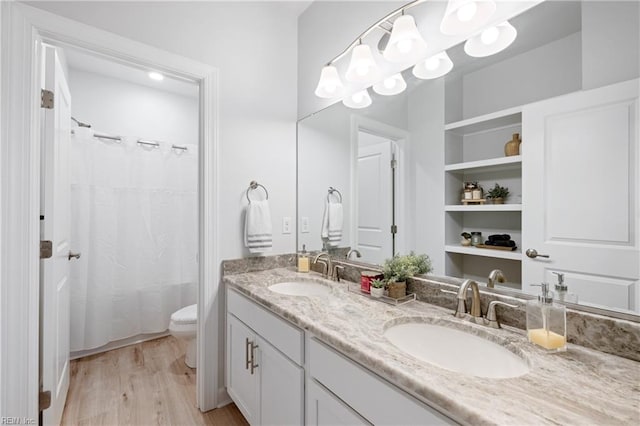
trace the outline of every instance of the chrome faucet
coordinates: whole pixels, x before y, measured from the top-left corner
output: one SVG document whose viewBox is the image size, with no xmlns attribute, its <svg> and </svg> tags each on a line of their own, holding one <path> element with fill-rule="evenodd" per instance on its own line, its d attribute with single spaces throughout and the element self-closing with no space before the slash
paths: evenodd
<svg viewBox="0 0 640 426">
<path fill-rule="evenodd" d="M 464 318 L 466 313 L 470 314 L 472 318 L 472 321 L 481 323 L 482 319 L 481 306 L 479 290 L 477 283 L 475 281 L 467 279 L 461 285 L 457 293 L 457 307 L 454 316 L 460 318 Z M 471 287 L 472 293 L 472 303 L 470 312 L 467 311 L 466 297 L 468 288 Z"/>
<path fill-rule="evenodd" d="M 487 286 L 489 288 L 494 288 L 495 283 L 504 283 L 508 280 L 507 279 L 503 272 L 499 269 L 495 269 L 490 272 L 490 273 L 488 277 Z"/>
<path fill-rule="evenodd" d="M 356 249 L 350 249 L 346 256 L 347 259 L 350 259 L 351 255 L 355 253 L 357 258 L 361 258 L 361 253 Z"/>
<path fill-rule="evenodd" d="M 325 252 L 321 252 L 314 258 L 313 263 L 319 263 L 323 264 L 323 277 L 327 279 L 332 270 L 332 264 L 331 259 L 329 254 Z M 320 258 L 324 256 L 326 257 L 326 261 Z"/>
<path fill-rule="evenodd" d="M 498 319 L 496 311 L 496 306 L 501 305 L 514 308 L 518 308 L 518 305 L 510 304 L 501 301 L 495 300 L 490 302 L 488 307 L 485 321 L 485 325 L 486 325 L 492 328 L 501 328 L 501 325 Z"/>
</svg>

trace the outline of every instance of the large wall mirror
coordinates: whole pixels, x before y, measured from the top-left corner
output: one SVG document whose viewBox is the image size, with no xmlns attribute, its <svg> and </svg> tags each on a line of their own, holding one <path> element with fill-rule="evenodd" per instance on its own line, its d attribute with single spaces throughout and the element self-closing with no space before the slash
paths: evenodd
<svg viewBox="0 0 640 426">
<path fill-rule="evenodd" d="M 512 46 L 493 56 L 475 59 L 465 54 L 462 43 L 446 50 L 454 64 L 453 72 L 436 80 L 418 80 L 408 68 L 403 74 L 408 90 L 396 96 L 380 96 L 369 90 L 374 103 L 365 109 L 351 109 L 339 102 L 298 122 L 298 248 L 307 250 L 356 249 L 362 257 L 352 260 L 379 265 L 396 253 L 427 253 L 433 261 L 434 274 L 487 281 L 490 270 L 501 269 L 507 279 L 495 288 L 536 293 L 533 284 L 545 281 L 555 285 L 557 273 L 563 274 L 570 293 L 576 293 L 580 304 L 626 313 L 640 314 L 639 261 L 638 153 L 637 102 L 620 102 L 618 126 L 613 129 L 607 147 L 586 141 L 601 129 L 598 112 L 576 118 L 585 121 L 579 133 L 562 133 L 562 126 L 555 126 L 554 134 L 573 141 L 541 156 L 534 140 L 535 126 L 546 126 L 545 108 L 538 112 L 534 105 L 583 92 L 623 84 L 619 91 L 637 92 L 639 37 L 639 10 L 637 2 L 546 1 L 509 20 L 519 33 Z M 463 246 L 464 233 L 480 232 L 484 244 L 490 235 L 508 235 L 517 247 L 513 250 Z M 327 217 L 331 203 L 342 203 L 342 223 L 337 238 L 327 238 Z M 484 189 L 481 203 L 466 203 L 463 188 L 467 182 L 475 182 Z M 510 190 L 502 205 L 490 203 L 484 196 L 496 183 Z M 517 133 L 522 141 L 520 155 L 505 155 L 505 145 Z M 544 256 L 550 243 L 565 249 L 549 258 L 527 256 L 526 249 L 535 249 Z M 563 257 L 583 260 L 564 264 L 557 263 Z M 595 263 L 602 263 L 602 270 L 585 272 Z M 596 241 L 599 252 L 582 250 Z M 534 165 L 546 173 L 536 178 Z M 575 102 L 593 102 L 578 97 Z M 617 196 L 611 200 L 603 191 Z"/>
</svg>

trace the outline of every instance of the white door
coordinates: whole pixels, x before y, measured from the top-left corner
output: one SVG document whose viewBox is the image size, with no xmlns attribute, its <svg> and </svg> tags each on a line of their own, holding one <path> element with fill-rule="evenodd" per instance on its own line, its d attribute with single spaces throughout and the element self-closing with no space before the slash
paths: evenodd
<svg viewBox="0 0 640 426">
<path fill-rule="evenodd" d="M 532 249 L 549 258 L 523 256 L 523 289 L 530 293 L 538 293 L 539 289 L 530 285 L 542 282 L 556 283 L 552 272 L 563 272 L 570 292 L 577 293 L 580 302 L 640 312 L 640 250 L 638 179 L 639 159 L 638 136 L 638 80 L 572 94 L 527 106 L 523 112 L 523 250 Z"/>
<path fill-rule="evenodd" d="M 227 379 L 227 392 L 250 424 L 258 424 L 258 373 L 256 369 L 251 369 L 253 349 L 251 345 L 257 344 L 255 335 L 252 330 L 234 316 L 227 315 L 226 355 Z"/>
<path fill-rule="evenodd" d="M 369 425 L 370 423 L 365 420 L 349 407 L 342 401 L 328 391 L 321 385 L 317 383 L 313 379 L 309 379 L 307 383 L 307 425 L 314 426 Z"/>
<path fill-rule="evenodd" d="M 259 391 L 260 399 L 260 425 L 304 425 L 304 370 L 286 357 L 263 339 L 258 339 L 257 359 L 260 381 Z"/>
<path fill-rule="evenodd" d="M 391 229 L 393 222 L 393 201 L 392 170 L 391 163 L 393 156 L 393 143 L 389 140 L 359 131 L 359 141 L 357 165 L 357 200 L 356 247 L 368 263 L 382 264 L 384 260 L 393 256 L 393 236 Z"/>
<path fill-rule="evenodd" d="M 70 308 L 69 304 L 70 220 L 69 148 L 70 138 L 70 94 L 61 63 L 55 48 L 43 45 L 43 87 L 54 93 L 54 109 L 43 109 L 42 130 L 42 182 L 41 213 L 44 218 L 41 222 L 42 240 L 52 241 L 52 257 L 41 261 L 41 272 L 40 355 L 42 384 L 43 390 L 51 392 L 51 406 L 43 412 L 43 423 L 49 425 L 60 424 L 69 385 L 69 364 Z"/>
</svg>

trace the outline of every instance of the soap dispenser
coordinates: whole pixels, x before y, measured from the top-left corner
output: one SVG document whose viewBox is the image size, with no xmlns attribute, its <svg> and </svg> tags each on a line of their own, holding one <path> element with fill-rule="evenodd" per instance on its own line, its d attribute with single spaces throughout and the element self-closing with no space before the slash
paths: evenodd
<svg viewBox="0 0 640 426">
<path fill-rule="evenodd" d="M 568 288 L 564 281 L 564 274 L 559 272 L 551 272 L 557 276 L 557 282 L 555 286 L 555 293 L 557 300 L 561 302 L 578 303 L 578 299 L 577 295 L 573 293 L 569 293 Z"/>
<path fill-rule="evenodd" d="M 306 250 L 306 245 L 303 245 L 303 247 L 302 251 L 298 253 L 298 272 L 302 272 L 306 273 L 309 272 L 310 268 L 310 260 L 308 254 Z"/>
<path fill-rule="evenodd" d="M 526 313 L 527 331 L 528 341 L 538 345 L 551 352 L 557 352 L 566 351 L 566 309 L 564 305 L 554 303 L 553 299 L 553 295 L 549 290 L 549 284 L 543 283 L 536 286 L 541 286 L 541 293 L 538 298 L 528 301 Z"/>
</svg>

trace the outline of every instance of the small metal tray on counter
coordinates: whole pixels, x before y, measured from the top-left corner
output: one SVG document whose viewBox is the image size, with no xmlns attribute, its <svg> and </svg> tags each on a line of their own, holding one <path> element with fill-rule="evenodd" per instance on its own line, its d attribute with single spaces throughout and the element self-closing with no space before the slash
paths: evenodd
<svg viewBox="0 0 640 426">
<path fill-rule="evenodd" d="M 360 289 L 359 284 L 355 285 L 348 285 L 349 292 L 355 293 L 367 298 L 374 300 L 380 301 L 384 303 L 396 306 L 402 305 L 416 300 L 417 298 L 415 293 L 407 293 L 407 295 L 401 298 L 397 299 L 389 297 L 385 295 L 378 297 L 374 297 Z"/>
</svg>

